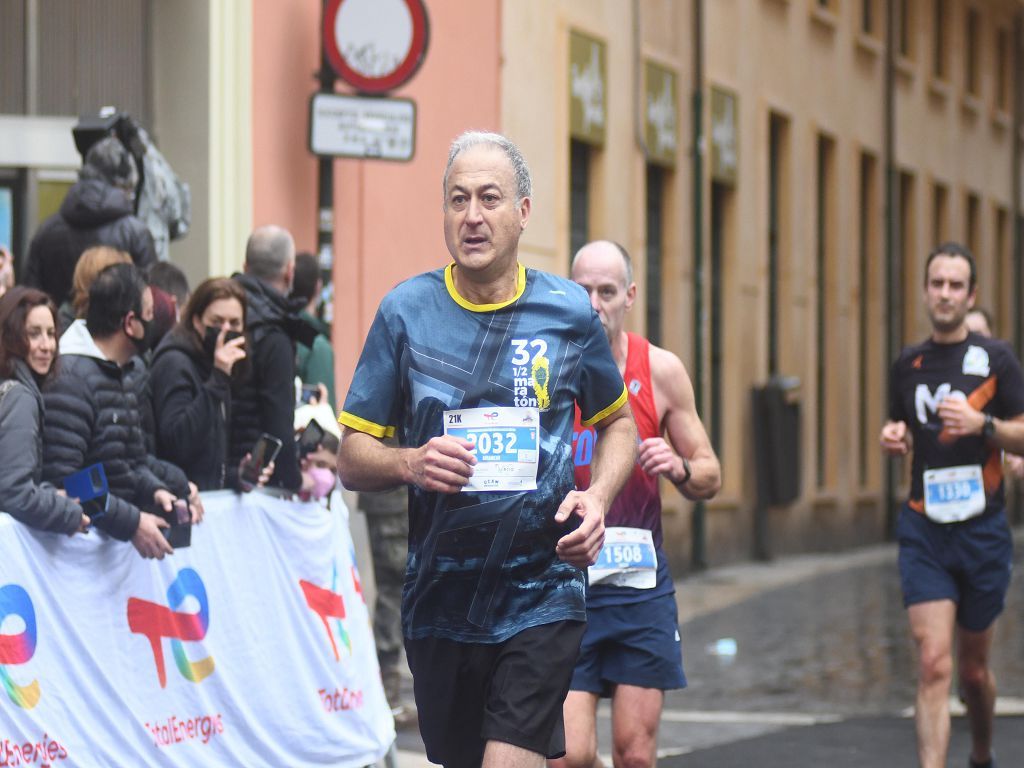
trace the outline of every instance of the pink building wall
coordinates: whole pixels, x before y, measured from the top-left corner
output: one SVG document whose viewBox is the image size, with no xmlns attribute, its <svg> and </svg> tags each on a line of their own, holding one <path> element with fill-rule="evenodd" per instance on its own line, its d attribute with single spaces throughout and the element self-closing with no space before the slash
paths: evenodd
<svg viewBox="0 0 1024 768">
<path fill-rule="evenodd" d="M 466 129 L 500 130 L 501 2 L 446 2 L 426 0 L 430 37 L 425 62 L 411 81 L 391 95 L 414 99 L 417 111 L 414 158 L 409 163 L 351 160 L 335 160 L 335 297 L 334 342 L 338 397 L 344 398 L 364 339 L 380 299 L 392 286 L 412 275 L 450 262 L 443 238 L 441 182 L 448 146 L 453 138 Z M 320 1 L 286 2 L 255 0 L 253 26 L 253 76 L 254 226 L 275 222 L 292 230 L 299 250 L 316 250 L 316 160 L 308 153 L 308 100 L 317 86 L 312 76 L 319 62 Z M 351 93 L 353 89 L 339 81 L 338 92 Z"/>
</svg>

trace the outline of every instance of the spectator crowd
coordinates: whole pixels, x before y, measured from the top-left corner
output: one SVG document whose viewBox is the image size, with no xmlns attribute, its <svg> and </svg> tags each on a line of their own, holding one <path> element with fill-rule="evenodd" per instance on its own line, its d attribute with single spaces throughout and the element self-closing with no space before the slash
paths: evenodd
<svg viewBox="0 0 1024 768">
<path fill-rule="evenodd" d="M 207 279 L 191 290 L 185 274 L 171 262 L 158 260 L 147 226 L 132 213 L 138 175 L 134 159 L 115 137 L 95 142 L 59 211 L 40 225 L 20 266 L 9 248 L 0 248 L 0 463 L 0 509 L 30 527 L 73 535 L 95 530 L 133 545 L 142 557 L 161 558 L 173 551 L 166 533 L 186 508 L 191 524 L 202 522 L 201 491 L 228 489 L 244 492 L 261 485 L 273 493 L 325 499 L 336 487 L 337 428 L 333 418 L 333 362 L 327 326 L 317 320 L 318 268 L 311 254 L 299 254 L 301 285 L 293 291 L 298 262 L 290 233 L 275 226 L 256 228 L 247 242 L 242 273 Z M 323 403 L 314 439 L 299 440 L 312 412 Z M 81 476 L 89 478 L 88 492 L 82 493 Z"/>
</svg>

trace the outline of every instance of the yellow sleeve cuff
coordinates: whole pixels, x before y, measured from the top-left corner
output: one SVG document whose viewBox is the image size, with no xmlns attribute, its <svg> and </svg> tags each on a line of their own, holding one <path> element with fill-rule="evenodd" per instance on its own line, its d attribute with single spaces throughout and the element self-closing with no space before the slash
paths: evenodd
<svg viewBox="0 0 1024 768">
<path fill-rule="evenodd" d="M 349 413 L 342 411 L 338 418 L 338 422 L 342 425 L 351 429 L 369 434 L 378 438 L 390 438 L 395 434 L 396 428 L 393 426 L 385 426 L 374 423 Z"/>
<path fill-rule="evenodd" d="M 624 383 L 622 392 L 618 398 L 610 405 L 591 418 L 581 422 L 582 426 L 592 426 L 616 411 L 628 402 L 628 392 Z"/>
</svg>

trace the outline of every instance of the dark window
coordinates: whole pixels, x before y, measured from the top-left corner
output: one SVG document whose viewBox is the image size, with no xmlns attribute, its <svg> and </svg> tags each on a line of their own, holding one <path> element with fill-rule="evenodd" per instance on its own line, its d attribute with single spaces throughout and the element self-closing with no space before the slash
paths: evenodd
<svg viewBox="0 0 1024 768">
<path fill-rule="evenodd" d="M 874 35 L 874 7 L 875 0 L 861 0 L 861 32 L 867 35 Z"/>
<path fill-rule="evenodd" d="M 860 160 L 860 179 L 858 221 L 858 284 L 859 288 L 858 315 L 858 432 L 860 439 L 858 458 L 858 481 L 862 487 L 868 485 L 870 460 L 878 454 L 874 436 L 877 428 L 870 416 L 870 399 L 867 394 L 871 389 L 869 375 L 871 363 L 871 344 L 872 330 L 870 322 L 869 302 L 874 293 L 871 289 L 873 272 L 872 255 L 875 244 L 875 159 L 870 155 L 862 154 Z"/>
<path fill-rule="evenodd" d="M 902 299 L 896 306 L 902 304 L 903 312 L 902 317 L 896 316 L 890 318 L 890 325 L 895 338 L 901 338 L 901 345 L 909 344 L 915 337 L 921 307 L 920 303 L 923 283 L 923 266 L 916 257 L 917 251 L 917 244 L 915 236 L 915 224 L 917 212 L 915 205 L 915 179 L 911 174 L 900 172 L 899 179 L 896 220 L 897 230 L 895 234 L 897 246 L 899 251 L 895 260 L 903 266 L 898 285 L 893 275 L 893 289 Z"/>
<path fill-rule="evenodd" d="M 1010 79 L 1009 75 L 1011 51 L 1009 31 L 1005 28 L 999 28 L 996 33 L 995 73 L 996 93 L 996 107 L 1003 111 L 1008 111 L 1010 103 Z"/>
<path fill-rule="evenodd" d="M 1014 278 L 1009 238 L 1009 212 L 1005 209 L 1000 207 L 995 210 L 995 246 L 994 251 L 997 262 L 995 266 L 997 278 L 990 308 L 996 326 L 993 330 L 994 334 L 1004 338 L 1003 333 L 1011 328 L 1012 299 Z"/>
<path fill-rule="evenodd" d="M 946 188 L 940 184 L 935 184 L 933 190 L 933 207 L 931 248 L 946 240 L 948 231 L 948 193 Z"/>
<path fill-rule="evenodd" d="M 781 188 L 783 171 L 782 167 L 786 126 L 785 118 L 772 114 L 769 121 L 768 196 L 769 201 L 768 222 L 768 365 L 770 377 L 779 373 L 779 352 L 778 348 L 779 322 L 778 294 L 779 290 L 779 265 L 781 230 Z"/>
<path fill-rule="evenodd" d="M 818 488 L 823 487 L 827 484 L 828 453 L 828 373 L 829 351 L 828 336 L 830 329 L 828 318 L 829 297 L 828 288 L 831 231 L 830 212 L 832 196 L 832 177 L 833 141 L 826 136 L 819 136 L 817 144 L 816 179 L 816 276 L 817 280 L 816 301 L 816 430 L 817 458 L 816 476 Z"/>
<path fill-rule="evenodd" d="M 934 0 L 933 29 L 933 75 L 939 79 L 945 79 L 946 75 L 945 58 L 948 52 L 945 44 L 946 26 L 946 0 Z"/>
<path fill-rule="evenodd" d="M 980 216 L 981 201 L 977 195 L 969 193 L 966 200 L 966 244 L 968 248 L 976 258 L 979 256 Z"/>
<path fill-rule="evenodd" d="M 570 260 L 589 239 L 590 165 L 590 147 L 582 141 L 572 140 L 570 152 Z"/>
<path fill-rule="evenodd" d="M 896 9 L 897 17 L 898 53 L 905 58 L 912 58 L 913 54 L 912 43 L 912 36 L 913 32 L 912 25 L 912 11 L 911 4 L 912 0 L 895 0 L 897 4 Z"/>
<path fill-rule="evenodd" d="M 649 340 L 656 345 L 661 345 L 662 329 L 662 264 L 664 249 L 664 228 L 663 224 L 664 196 L 666 173 L 661 167 L 654 165 L 647 165 L 646 212 L 646 278 L 644 284 L 646 295 L 646 330 Z"/>
<path fill-rule="evenodd" d="M 965 34 L 965 86 L 968 93 L 975 95 L 979 94 L 978 73 L 978 52 L 979 14 L 975 8 L 969 8 L 967 12 Z"/>
<path fill-rule="evenodd" d="M 725 363 L 723 345 L 724 319 L 724 265 L 726 245 L 726 207 L 730 191 L 724 184 L 711 183 L 710 238 L 710 402 L 709 437 L 718 455 L 722 456 L 724 452 L 723 408 L 724 404 L 723 377 Z"/>
</svg>

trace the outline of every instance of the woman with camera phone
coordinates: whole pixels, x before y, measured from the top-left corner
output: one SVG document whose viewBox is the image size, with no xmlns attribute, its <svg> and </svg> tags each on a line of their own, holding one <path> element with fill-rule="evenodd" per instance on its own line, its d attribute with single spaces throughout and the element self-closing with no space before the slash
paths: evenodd
<svg viewBox="0 0 1024 768">
<path fill-rule="evenodd" d="M 157 431 L 157 452 L 159 457 L 178 464 L 201 491 L 228 488 L 243 490 L 239 482 L 239 467 L 228 467 L 228 453 L 232 392 L 247 371 L 245 326 L 246 318 L 246 296 L 243 289 L 228 278 L 211 278 L 200 284 L 192 294 L 179 321 L 157 348 L 151 370 L 151 382 Z"/>
</svg>

